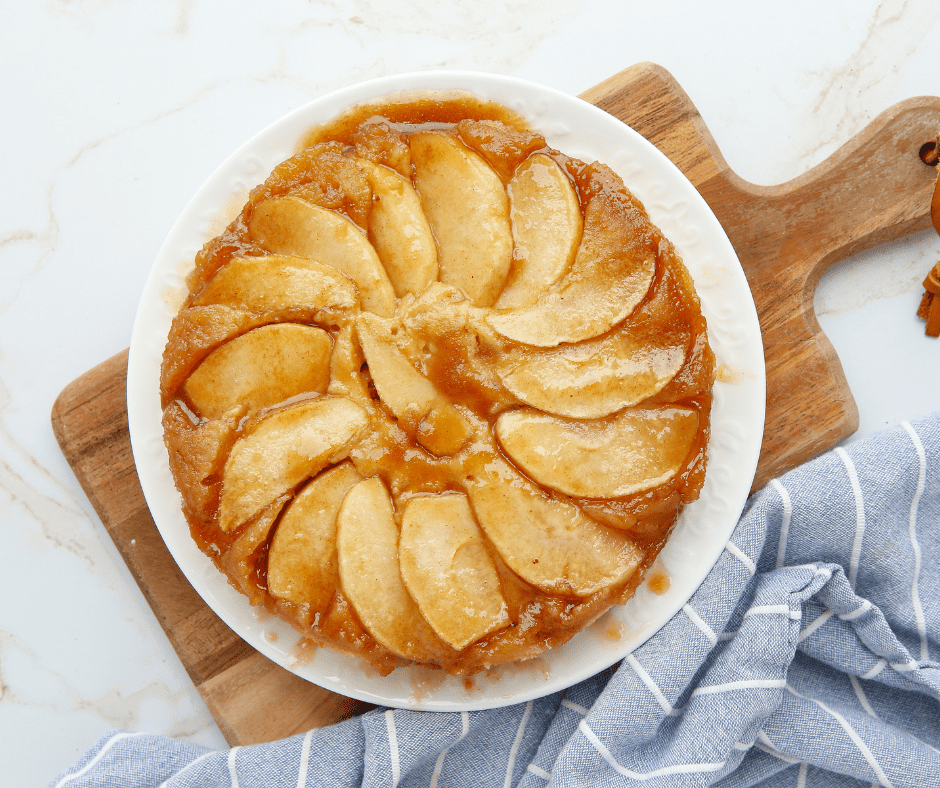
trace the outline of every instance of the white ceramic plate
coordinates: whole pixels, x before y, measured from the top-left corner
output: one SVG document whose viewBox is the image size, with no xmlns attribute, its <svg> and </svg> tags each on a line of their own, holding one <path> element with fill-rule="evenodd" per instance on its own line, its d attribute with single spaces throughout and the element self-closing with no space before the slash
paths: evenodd
<svg viewBox="0 0 940 788">
<path fill-rule="evenodd" d="M 407 74 L 370 81 L 326 95 L 285 116 L 242 146 L 206 182 L 180 216 L 157 257 L 142 296 L 131 342 L 127 393 L 130 434 L 139 477 L 154 520 L 179 567 L 212 609 L 238 634 L 260 652 L 300 676 L 335 692 L 375 703 L 402 708 L 449 711 L 483 709 L 520 702 L 569 687 L 613 664 L 648 639 L 684 605 L 719 557 L 744 506 L 756 467 L 764 421 L 765 379 L 762 344 L 755 307 L 736 254 L 714 214 L 681 172 L 649 142 L 608 114 L 572 96 L 533 83 L 497 75 L 444 71 Z M 469 689 L 463 680 L 423 668 L 400 669 L 383 678 L 359 660 L 321 647 L 308 659 L 297 659 L 297 632 L 278 619 L 249 606 L 191 540 L 162 439 L 158 373 L 170 323 L 185 294 L 183 281 L 197 251 L 241 209 L 249 189 L 261 182 L 276 164 L 294 154 L 304 132 L 351 106 L 392 93 L 413 89 L 466 91 L 510 106 L 546 137 L 550 145 L 584 161 L 600 160 L 615 169 L 646 207 L 653 220 L 676 245 L 694 279 L 708 323 L 710 341 L 724 373 L 716 384 L 707 475 L 701 498 L 686 510 L 658 561 L 672 582 L 666 592 L 657 596 L 644 584 L 627 606 L 615 608 L 567 644 L 526 663 L 503 667 L 475 677 Z"/>
</svg>

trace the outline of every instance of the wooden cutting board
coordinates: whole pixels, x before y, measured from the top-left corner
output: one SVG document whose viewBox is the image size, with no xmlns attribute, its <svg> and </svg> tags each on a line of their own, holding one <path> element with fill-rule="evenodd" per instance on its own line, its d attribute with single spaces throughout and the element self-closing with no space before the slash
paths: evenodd
<svg viewBox="0 0 940 788">
<path fill-rule="evenodd" d="M 664 69 L 646 62 L 626 70 L 588 91 L 583 97 L 627 123 L 661 149 L 699 189 L 722 224 L 738 254 L 752 290 L 760 318 L 767 365 L 767 420 L 755 487 L 839 443 L 857 429 L 858 413 L 834 350 L 819 328 L 813 309 L 813 293 L 822 274 L 838 260 L 873 246 L 928 227 L 931 195 L 937 172 L 919 159 L 919 150 L 940 132 L 940 99 L 930 97 L 907 100 L 889 109 L 828 160 L 797 179 L 779 186 L 763 187 L 747 183 L 730 171 L 692 102 Z M 85 374 L 63 390 L 52 410 L 52 426 L 63 452 L 228 742 L 233 746 L 269 741 L 342 720 L 370 707 L 305 682 L 265 658 L 237 637 L 206 605 L 183 576 L 164 545 L 147 508 L 134 467 L 126 422 L 126 350 Z"/>
</svg>

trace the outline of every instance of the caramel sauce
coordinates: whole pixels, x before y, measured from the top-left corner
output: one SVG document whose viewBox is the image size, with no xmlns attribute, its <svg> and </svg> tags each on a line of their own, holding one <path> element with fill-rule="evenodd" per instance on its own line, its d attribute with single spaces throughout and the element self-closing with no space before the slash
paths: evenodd
<svg viewBox="0 0 940 788">
<path fill-rule="evenodd" d="M 641 406 L 680 405 L 696 409 L 700 424 L 685 464 L 673 478 L 656 488 L 618 499 L 571 499 L 559 493 L 545 493 L 558 500 L 569 501 L 603 525 L 628 533 L 645 552 L 639 568 L 627 580 L 584 598 L 546 593 L 521 579 L 487 540 L 509 613 L 510 624 L 458 652 L 441 642 L 431 664 L 455 675 L 469 675 L 498 664 L 529 659 L 568 640 L 605 610 L 630 598 L 668 537 L 684 505 L 697 498 L 704 480 L 714 362 L 693 284 L 672 245 L 647 221 L 641 205 L 605 165 L 583 163 L 546 147 L 545 140 L 506 107 L 460 95 L 402 95 L 353 109 L 306 135 L 297 154 L 277 167 L 263 184 L 254 189 L 238 217 L 199 252 L 189 284 L 189 307 L 208 281 L 234 257 L 267 254 L 247 233 L 253 207 L 273 196 L 294 195 L 343 214 L 365 231 L 371 208 L 371 188 L 348 154 L 355 152 L 410 176 L 409 134 L 430 129 L 456 135 L 490 164 L 505 183 L 526 157 L 538 151 L 554 158 L 570 176 L 583 209 L 599 193 L 623 209 L 616 213 L 656 256 L 656 274 L 646 296 L 626 321 L 634 330 L 681 337 L 687 354 L 677 375 Z M 496 456 L 510 463 L 492 433 L 497 415 L 520 404 L 493 370 L 498 358 L 547 352 L 477 331 L 468 302 L 426 303 L 422 306 L 399 304 L 399 319 L 407 329 L 399 347 L 473 428 L 473 439 L 450 456 L 434 456 L 417 439 L 448 441 L 458 426 L 455 414 L 436 420 L 396 420 L 377 396 L 348 317 L 331 313 L 312 323 L 328 330 L 334 345 L 330 393 L 350 397 L 369 412 L 371 428 L 348 453 L 363 478 L 380 477 L 396 502 L 396 520 L 410 497 L 465 490 Z M 324 644 L 362 657 L 383 675 L 409 662 L 383 648 L 368 632 L 338 586 L 328 608 L 319 612 L 272 597 L 266 587 L 267 550 L 288 494 L 234 534 L 220 531 L 217 515 L 225 461 L 235 441 L 250 430 L 258 416 L 235 413 L 210 423 L 196 415 L 180 390 L 189 373 L 216 347 L 265 322 L 265 317 L 198 306 L 182 312 L 172 329 L 161 376 L 166 443 L 194 539 L 247 598 L 291 622 L 312 648 Z M 653 573 L 647 581 L 654 594 L 668 589 L 669 576 Z M 584 341 L 600 347 L 622 327 L 614 326 L 607 335 Z M 623 633 L 610 630 L 606 636 L 618 641 Z"/>
<path fill-rule="evenodd" d="M 716 380 L 723 383 L 734 384 L 744 381 L 746 377 L 749 377 L 748 373 L 740 371 L 723 364 L 717 366 L 716 375 Z"/>
<path fill-rule="evenodd" d="M 624 633 L 623 630 L 623 626 L 621 622 L 614 621 L 609 623 L 604 627 L 603 632 L 606 639 L 615 642 L 620 642 L 623 638 Z"/>
<path fill-rule="evenodd" d="M 419 666 L 410 672 L 408 677 L 411 691 L 411 700 L 415 703 L 419 703 L 426 698 L 430 696 L 443 685 L 447 678 L 446 674 L 441 671 L 421 666 Z"/>
<path fill-rule="evenodd" d="M 649 575 L 647 579 L 647 584 L 651 592 L 658 595 L 662 595 L 670 588 L 671 584 L 669 576 L 661 572 L 657 572 Z"/>
<path fill-rule="evenodd" d="M 348 145 L 353 143 L 355 136 L 363 134 L 360 127 L 383 123 L 391 125 L 398 133 L 410 133 L 421 130 L 455 129 L 463 120 L 496 120 L 521 132 L 530 133 L 522 117 L 501 104 L 482 100 L 468 94 L 457 92 L 437 92 L 432 96 L 422 92 L 405 92 L 355 106 L 327 123 L 313 128 L 302 138 L 298 152 L 320 143 L 336 140 Z"/>
</svg>

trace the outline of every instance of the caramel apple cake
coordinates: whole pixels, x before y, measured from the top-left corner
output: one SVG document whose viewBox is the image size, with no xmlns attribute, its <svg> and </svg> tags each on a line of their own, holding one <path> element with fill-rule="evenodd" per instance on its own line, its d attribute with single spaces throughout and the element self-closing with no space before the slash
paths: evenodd
<svg viewBox="0 0 940 788">
<path fill-rule="evenodd" d="M 360 656 L 384 673 L 414 662 L 464 676 L 493 665 L 532 657 L 565 641 L 635 591 L 671 531 L 683 506 L 698 497 L 704 479 L 714 365 L 694 284 L 673 246 L 651 222 L 643 206 L 609 167 L 561 154 L 506 108 L 466 96 L 427 94 L 362 106 L 310 134 L 297 154 L 277 166 L 222 234 L 208 242 L 196 257 L 184 305 L 172 323 L 161 369 L 163 427 L 170 465 L 193 538 L 239 591 L 291 623 L 310 642 Z"/>
</svg>

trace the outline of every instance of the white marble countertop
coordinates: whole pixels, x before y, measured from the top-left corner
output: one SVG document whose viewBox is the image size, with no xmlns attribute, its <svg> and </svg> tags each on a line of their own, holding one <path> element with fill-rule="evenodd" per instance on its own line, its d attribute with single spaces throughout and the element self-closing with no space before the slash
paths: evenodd
<svg viewBox="0 0 940 788">
<path fill-rule="evenodd" d="M 670 70 L 695 103 L 733 170 L 759 185 L 787 181 L 823 160 L 886 108 L 908 97 L 940 93 L 940 6 L 932 0 L 794 0 L 785 4 L 675 0 L 643 4 L 605 0 L 523 0 L 509 5 L 442 0 L 228 3 L 217 0 L 181 0 L 171 3 L 54 0 L 46 3 L 5 5 L 0 12 L 0 141 L 0 515 L 6 560 L 0 583 L 0 782 L 20 786 L 45 786 L 108 729 L 121 728 L 163 733 L 222 748 L 224 741 L 60 452 L 48 421 L 55 397 L 71 380 L 128 346 L 137 302 L 151 263 L 171 224 L 199 185 L 240 143 L 290 109 L 335 88 L 372 77 L 412 70 L 458 68 L 520 76 L 575 94 L 637 62 L 651 60 Z M 846 261 L 824 277 L 816 296 L 820 321 L 838 351 L 861 413 L 859 436 L 926 413 L 940 403 L 940 340 L 926 339 L 916 313 L 923 277 L 940 256 L 940 237 L 925 231 Z"/>
</svg>

